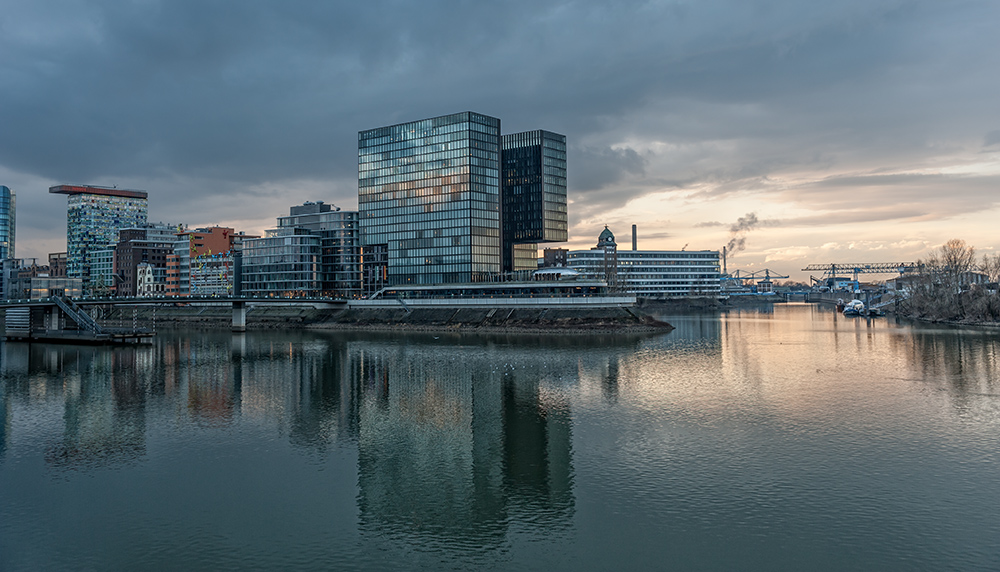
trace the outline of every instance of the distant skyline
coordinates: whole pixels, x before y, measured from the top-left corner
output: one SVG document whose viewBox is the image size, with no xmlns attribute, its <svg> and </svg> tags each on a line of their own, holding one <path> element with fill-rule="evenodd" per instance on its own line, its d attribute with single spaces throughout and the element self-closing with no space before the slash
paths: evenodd
<svg viewBox="0 0 1000 572">
<path fill-rule="evenodd" d="M 568 136 L 570 248 L 591 248 L 606 223 L 624 249 L 631 246 L 631 224 L 638 224 L 640 249 L 720 249 L 735 239 L 744 248 L 729 260 L 729 269 L 770 269 L 806 280 L 800 269 L 811 263 L 916 261 L 950 238 L 962 238 L 982 252 L 1000 251 L 1000 109 L 996 95 L 1000 90 L 1000 3 L 985 1 L 704 1 L 644 2 L 367 3 L 142 1 L 0 0 L 0 182 L 17 192 L 17 256 L 42 258 L 65 249 L 65 198 L 48 194 L 48 187 L 61 184 L 113 185 L 149 191 L 149 220 L 229 226 L 255 234 L 272 227 L 290 206 L 318 200 L 357 209 L 357 134 L 360 130 L 466 110 L 502 118 L 505 133 L 541 128 Z"/>
</svg>

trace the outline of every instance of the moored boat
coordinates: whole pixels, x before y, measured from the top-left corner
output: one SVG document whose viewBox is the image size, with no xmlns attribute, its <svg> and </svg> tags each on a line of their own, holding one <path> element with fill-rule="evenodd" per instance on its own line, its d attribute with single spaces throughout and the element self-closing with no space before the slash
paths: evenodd
<svg viewBox="0 0 1000 572">
<path fill-rule="evenodd" d="M 865 306 L 863 302 L 859 300 L 855 299 L 845 304 L 843 311 L 844 316 L 859 316 L 864 314 L 865 310 Z"/>
</svg>

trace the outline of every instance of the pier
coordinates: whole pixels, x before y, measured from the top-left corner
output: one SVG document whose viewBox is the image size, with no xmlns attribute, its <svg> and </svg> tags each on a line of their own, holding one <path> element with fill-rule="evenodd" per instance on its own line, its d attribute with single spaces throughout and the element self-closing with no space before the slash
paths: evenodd
<svg viewBox="0 0 1000 572">
<path fill-rule="evenodd" d="M 46 299 L 6 307 L 4 338 L 9 341 L 30 341 L 62 343 L 106 345 L 125 345 L 138 344 L 149 340 L 155 333 L 150 329 L 133 326 L 132 328 L 111 328 L 100 324 L 72 299 L 63 297 L 53 297 Z"/>
</svg>

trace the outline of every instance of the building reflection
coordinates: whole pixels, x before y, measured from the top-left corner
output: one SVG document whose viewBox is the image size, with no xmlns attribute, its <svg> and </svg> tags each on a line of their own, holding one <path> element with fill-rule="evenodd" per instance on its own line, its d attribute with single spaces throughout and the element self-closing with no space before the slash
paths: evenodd
<svg viewBox="0 0 1000 572">
<path fill-rule="evenodd" d="M 77 355 L 76 367 L 71 369 L 73 375 L 67 376 L 64 397 L 64 432 L 61 440 L 50 445 L 46 455 L 47 461 L 57 466 L 100 466 L 132 462 L 144 455 L 146 447 L 146 385 L 137 373 L 135 351 L 126 351 L 109 353 L 88 351 Z M 50 357 L 55 357 L 60 349 L 48 348 Z"/>
<path fill-rule="evenodd" d="M 397 535 L 417 541 L 429 537 L 466 538 L 488 543 L 501 540 L 512 520 L 555 531 L 565 528 L 573 511 L 571 424 L 567 397 L 546 373 L 566 364 L 543 349 L 487 348 L 480 345 L 452 345 L 429 340 L 425 343 L 349 343 L 352 374 L 361 394 L 359 417 L 359 505 L 363 529 L 381 534 Z"/>
<path fill-rule="evenodd" d="M 47 404 L 62 401 L 61 431 L 46 433 L 45 461 L 54 467 L 104 466 L 133 461 L 145 454 L 147 381 L 141 374 L 139 361 L 142 351 L 133 348 L 115 352 L 106 352 L 96 348 L 17 343 L 2 343 L 0 347 L 0 373 L 3 381 L 0 399 L 2 442 L 8 442 L 14 415 L 13 402 L 17 401 L 31 406 L 44 410 Z"/>
<path fill-rule="evenodd" d="M 109 348 L 12 343 L 0 345 L 0 455 L 11 447 L 12 427 L 24 427 L 26 418 L 44 418 L 45 459 L 51 466 L 85 468 L 133 462 L 144 458 L 150 431 L 168 432 L 189 424 L 208 429 L 250 424 L 286 436 L 293 447 L 322 455 L 332 447 L 357 447 L 360 516 L 369 528 L 405 534 L 434 531 L 500 538 L 512 520 L 556 531 L 565 528 L 574 510 L 570 392 L 588 383 L 611 404 L 618 400 L 619 378 L 629 371 L 629 356 L 649 342 L 647 338 L 500 335 L 484 337 L 354 334 L 322 335 L 284 332 L 244 334 L 164 332 L 149 347 Z"/>
<path fill-rule="evenodd" d="M 0 383 L 0 462 L 2 462 L 6 454 L 10 432 L 11 407 L 9 401 L 6 396 L 6 390 L 3 383 Z"/>
</svg>

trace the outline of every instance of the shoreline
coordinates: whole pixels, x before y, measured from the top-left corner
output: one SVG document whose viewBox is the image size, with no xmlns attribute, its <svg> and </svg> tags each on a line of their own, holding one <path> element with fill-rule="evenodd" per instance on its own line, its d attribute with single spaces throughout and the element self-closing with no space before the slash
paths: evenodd
<svg viewBox="0 0 1000 572">
<path fill-rule="evenodd" d="M 290 307 L 253 308 L 246 316 L 246 331 L 295 330 L 393 332 L 534 334 L 576 335 L 645 334 L 669 333 L 675 327 L 636 307 L 578 308 L 512 308 L 499 306 L 492 308 L 423 308 L 321 309 Z M 193 328 L 212 330 L 231 329 L 232 309 L 222 306 L 168 307 L 121 306 L 101 318 L 108 325 L 135 321 L 144 327 Z"/>
</svg>

